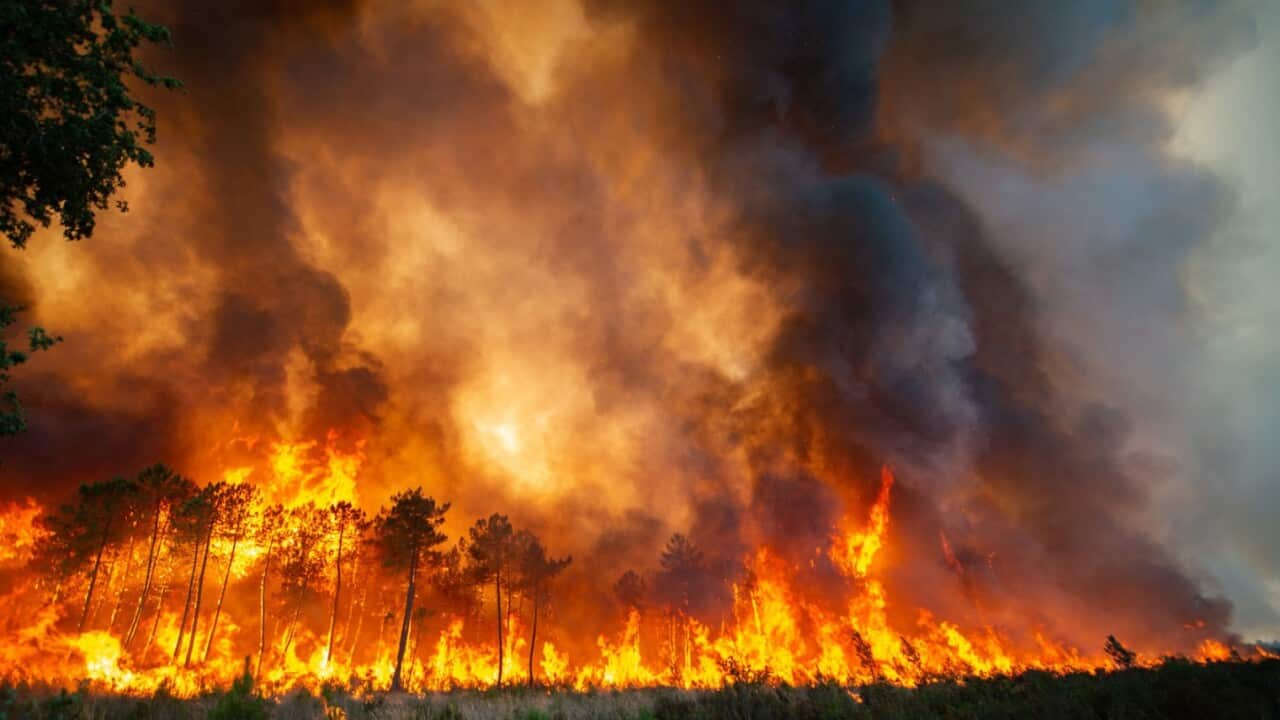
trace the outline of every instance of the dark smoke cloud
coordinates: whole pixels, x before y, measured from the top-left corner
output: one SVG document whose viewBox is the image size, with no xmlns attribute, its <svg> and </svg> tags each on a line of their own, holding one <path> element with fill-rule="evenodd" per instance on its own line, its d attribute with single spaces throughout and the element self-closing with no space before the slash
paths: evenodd
<svg viewBox="0 0 1280 720">
<path fill-rule="evenodd" d="M 725 13 L 715 4 L 656 5 L 634 13 L 652 45 L 651 62 L 682 70 L 683 120 L 711 140 L 702 158 L 720 190 L 738 199 L 743 259 L 750 271 L 791 288 L 787 319 L 771 354 L 769 402 L 785 405 L 783 448 L 820 448 L 835 463 L 872 479 L 874 465 L 888 461 L 910 469 L 909 480 L 973 474 L 998 503 L 971 496 L 963 509 L 994 527 L 973 528 L 969 541 L 1010 549 L 999 565 L 1006 582 L 1042 586 L 1054 606 L 1107 607 L 1111 625 L 1144 639 L 1199 618 L 1220 630 L 1230 614 L 1226 601 L 1205 598 L 1167 552 L 1148 541 L 1135 518 L 1148 503 L 1143 480 L 1125 467 L 1129 421 L 1120 407 L 1094 406 L 1073 422 L 1057 414 L 1034 309 L 1022 301 L 1031 294 L 996 252 L 955 193 L 885 169 L 881 153 L 849 151 L 877 144 L 869 119 L 877 98 L 874 68 L 888 30 L 888 10 L 814 2 L 778 9 L 766 3 L 740 3 Z M 1053 165 L 1085 136 L 1104 134 L 1118 142 L 1140 142 L 1168 131 L 1161 93 L 1194 84 L 1237 44 L 1200 34 L 1191 54 L 1183 44 L 1153 55 L 1128 45 L 1123 32 L 1143 39 L 1161 35 L 1162 24 L 1192 22 L 1200 9 L 1189 4 L 1152 18 L 1128 3 L 998 5 L 956 2 L 941 8 L 901 2 L 895 9 L 885 82 L 891 136 L 936 124 L 969 131 Z M 800 506 L 813 494 L 800 489 L 794 496 L 762 492 L 752 510 L 764 517 Z M 1099 86 L 1094 63 L 1137 57 Z M 1229 17 L 1212 28 L 1230 37 L 1241 28 L 1240 17 Z M 925 75 L 951 85 L 950 92 L 922 91 Z M 1203 225 L 1181 235 L 1185 247 L 1206 236 Z M 933 537 L 912 519 L 905 531 Z M 1162 598 L 1159 612 L 1148 607 L 1151 596 Z"/>
</svg>

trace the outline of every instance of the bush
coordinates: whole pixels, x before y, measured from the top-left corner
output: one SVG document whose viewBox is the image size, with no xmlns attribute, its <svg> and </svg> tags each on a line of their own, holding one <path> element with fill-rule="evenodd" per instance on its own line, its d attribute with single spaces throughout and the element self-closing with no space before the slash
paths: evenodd
<svg viewBox="0 0 1280 720">
<path fill-rule="evenodd" d="M 83 686 L 74 693 L 46 686 L 0 685 L 0 720 L 202 720 L 454 720 L 833 720 L 1016 719 L 1059 720 L 1256 719 L 1280 718 L 1280 661 L 1199 663 L 1172 658 L 1153 668 L 1136 667 L 1108 672 L 1058 674 L 1032 670 L 1013 677 L 938 679 L 912 689 L 881 683 L 850 689 L 830 680 L 800 688 L 746 681 L 713 691 L 661 689 L 557 694 L 548 700 L 543 693 L 462 691 L 434 696 L 394 695 L 351 696 L 338 686 L 323 689 L 323 701 L 298 689 L 276 703 L 257 694 L 247 671 L 228 691 L 193 700 L 174 699 L 164 688 L 148 700 L 99 694 Z"/>
<path fill-rule="evenodd" d="M 253 685 L 253 677 L 249 669 L 249 662 L 246 657 L 244 673 L 235 681 L 227 692 L 216 695 L 214 702 L 207 716 L 208 720 L 269 720 L 272 703 L 255 692 Z"/>
</svg>

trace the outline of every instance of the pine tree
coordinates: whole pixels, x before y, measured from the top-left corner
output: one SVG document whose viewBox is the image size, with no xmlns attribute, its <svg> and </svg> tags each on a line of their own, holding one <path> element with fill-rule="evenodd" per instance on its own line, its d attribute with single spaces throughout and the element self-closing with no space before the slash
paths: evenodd
<svg viewBox="0 0 1280 720">
<path fill-rule="evenodd" d="M 437 504 L 433 498 L 424 496 L 421 487 L 393 495 L 391 508 L 381 511 L 375 521 L 376 536 L 384 564 L 387 568 L 400 570 L 408 574 L 403 617 L 391 689 L 395 691 L 403 691 L 403 665 L 414 604 L 418 574 L 424 565 L 431 566 L 438 564 L 438 554 L 433 549 L 445 541 L 445 537 L 439 530 L 450 504 Z"/>
<path fill-rule="evenodd" d="M 548 558 L 544 547 L 538 538 L 528 531 L 521 531 L 517 536 L 516 545 L 519 550 L 518 564 L 521 592 L 532 600 L 528 666 L 528 682 L 531 688 L 535 683 L 534 659 L 539 616 L 540 609 L 550 600 L 549 583 L 571 563 L 571 556 L 560 559 Z"/>
<path fill-rule="evenodd" d="M 466 547 L 472 579 L 479 585 L 493 584 L 495 595 L 495 607 L 497 623 L 497 644 L 498 648 L 497 685 L 502 686 L 504 669 L 504 624 L 503 602 L 504 590 L 511 582 L 516 560 L 516 534 L 506 515 L 495 514 L 480 520 L 470 529 Z"/>
</svg>

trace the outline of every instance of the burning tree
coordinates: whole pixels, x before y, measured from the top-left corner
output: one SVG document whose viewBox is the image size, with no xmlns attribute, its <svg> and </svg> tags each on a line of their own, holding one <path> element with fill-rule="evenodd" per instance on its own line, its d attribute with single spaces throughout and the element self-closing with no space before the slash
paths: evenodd
<svg viewBox="0 0 1280 720">
<path fill-rule="evenodd" d="M 320 546 L 326 532 L 324 511 L 308 503 L 288 510 L 285 521 L 288 531 L 280 546 L 280 584 L 277 598 L 280 609 L 287 618 L 279 656 L 281 666 L 285 663 L 297 632 L 300 618 L 310 595 L 321 592 L 325 578 L 325 557 Z"/>
<path fill-rule="evenodd" d="M 466 550 L 466 543 L 460 541 L 457 545 L 441 555 L 439 565 L 432 579 L 432 584 L 445 611 L 462 618 L 470 619 L 478 617 L 482 606 L 477 585 L 473 580 Z"/>
<path fill-rule="evenodd" d="M 612 589 L 615 597 L 625 609 L 640 612 L 645 609 L 648 590 L 647 585 L 643 577 L 634 570 L 626 570 L 615 582 Z"/>
<path fill-rule="evenodd" d="M 666 609 L 671 630 L 671 636 L 668 641 L 673 669 L 687 670 L 690 665 L 690 637 L 689 619 L 694 608 L 698 603 L 706 569 L 703 552 L 683 534 L 677 533 L 671 536 L 660 556 L 660 570 L 655 577 L 655 593 Z"/>
<path fill-rule="evenodd" d="M 531 688 L 535 683 L 534 657 L 540 607 L 550 600 L 549 583 L 570 564 L 572 558 L 568 556 L 561 559 L 548 558 L 544 547 L 538 538 L 528 531 L 521 531 L 516 538 L 516 544 L 519 549 L 518 566 L 520 589 L 523 594 L 532 599 L 531 621 L 528 662 L 528 682 Z"/>
<path fill-rule="evenodd" d="M 517 556 L 517 544 L 515 530 L 505 515 L 495 513 L 487 518 L 479 520 L 471 527 L 465 548 L 469 563 L 469 573 L 476 584 L 481 585 L 492 583 L 495 595 L 495 609 L 497 625 L 497 685 L 502 686 L 504 663 L 504 621 L 503 602 L 504 588 L 509 588 L 513 580 L 512 566 Z"/>
<path fill-rule="evenodd" d="M 267 589 L 273 562 L 286 535 L 284 507 L 278 503 L 264 508 L 261 512 L 254 530 L 254 541 L 263 549 L 262 568 L 259 576 L 258 589 L 258 605 L 259 637 L 254 677 L 260 676 L 268 640 L 267 617 Z"/>
<path fill-rule="evenodd" d="M 407 578 L 403 616 L 391 687 L 393 691 L 403 690 L 402 670 L 414 604 L 418 574 L 423 565 L 438 564 L 438 554 L 433 550 L 447 539 L 439 530 L 450 503 L 439 504 L 432 498 L 424 495 L 420 487 L 393 495 L 391 507 L 380 512 L 374 522 L 376 536 L 385 568 L 405 571 Z"/>
<path fill-rule="evenodd" d="M 138 491 L 138 527 L 147 529 L 147 556 L 142 584 L 132 618 L 124 636 L 123 645 L 127 648 L 131 646 L 138 630 L 154 582 L 161 556 L 168 540 L 177 509 L 196 492 L 195 484 L 163 465 L 157 464 L 141 471 L 135 481 Z"/>
<path fill-rule="evenodd" d="M 344 540 L 354 544 L 367 525 L 367 519 L 364 513 L 349 502 L 343 501 L 330 506 L 328 510 L 328 532 L 334 539 L 333 572 L 334 576 L 333 599 L 328 628 L 328 632 L 324 662 L 327 666 L 332 660 L 334 639 L 343 580 Z"/>
<path fill-rule="evenodd" d="M 61 593 L 61 585 L 88 568 L 87 585 L 76 632 L 85 632 L 106 553 L 111 544 L 127 536 L 130 522 L 130 507 L 138 488 L 132 481 L 117 477 L 110 480 L 81 486 L 78 493 L 79 501 L 76 505 L 63 505 L 57 513 L 41 520 L 45 533 L 35 552 L 56 574 L 58 588 L 55 592 L 55 600 Z"/>
<path fill-rule="evenodd" d="M 230 543 L 225 569 L 213 617 L 210 626 L 202 659 L 207 662 L 212 647 L 230 579 L 236 558 L 236 553 L 240 543 L 245 537 L 252 510 L 257 500 L 257 493 L 255 487 L 244 484 L 236 484 L 223 486 L 218 502 L 222 518 L 223 535 Z"/>
<path fill-rule="evenodd" d="M 181 651 L 187 619 L 190 613 L 192 622 L 183 666 L 190 664 L 196 638 L 206 570 L 214 532 L 218 526 L 225 483 L 211 483 L 202 488 L 184 504 L 180 512 L 181 528 L 191 548 L 192 557 L 187 590 L 173 656 L 175 663 Z"/>
</svg>

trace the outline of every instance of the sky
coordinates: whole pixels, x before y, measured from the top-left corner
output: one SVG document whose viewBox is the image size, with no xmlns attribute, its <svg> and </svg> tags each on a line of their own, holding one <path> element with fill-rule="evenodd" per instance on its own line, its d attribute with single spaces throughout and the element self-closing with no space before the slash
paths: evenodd
<svg viewBox="0 0 1280 720">
<path fill-rule="evenodd" d="M 1187 285 L 1196 300 L 1202 336 L 1202 372 L 1198 374 L 1215 403 L 1213 409 L 1231 443 L 1230 471 L 1219 478 L 1220 494 L 1213 494 L 1192 521 L 1220 529 L 1198 539 L 1201 549 L 1237 602 L 1237 623 L 1243 632 L 1262 637 L 1280 637 L 1276 613 L 1280 605 L 1280 531 L 1274 518 L 1280 507 L 1280 444 L 1274 442 L 1280 430 L 1280 333 L 1274 320 L 1280 316 L 1280 121 L 1280 95 L 1276 73 L 1280 72 L 1280 2 L 1264 2 L 1257 8 L 1257 45 L 1214 79 L 1183 109 L 1174 150 L 1209 166 L 1229 183 L 1236 195 L 1236 208 L 1213 240 L 1191 262 Z M 1221 517 L 1234 519 L 1222 528 Z"/>
<path fill-rule="evenodd" d="M 1030 284 L 1042 340 L 1062 353 L 1055 377 L 1064 415 L 1096 403 L 1123 408 L 1135 422 L 1124 442 L 1125 463 L 1146 478 L 1150 501 L 1141 524 L 1150 538 L 1171 549 L 1202 586 L 1233 601 L 1232 627 L 1247 638 L 1280 638 L 1280 476 L 1280 337 L 1272 320 L 1280 311 L 1280 112 L 1276 74 L 1280 67 L 1280 2 L 1245 4 L 1246 27 L 1224 32 L 1220 12 L 1230 4 L 1208 4 L 1191 34 L 1144 37 L 1139 29 L 1119 33 L 1140 58 L 1190 56 L 1231 39 L 1237 47 L 1190 82 L 1160 96 L 1162 118 L 1125 116 L 1128 97 L 1107 95 L 1106 80 L 1092 78 L 1085 93 L 1105 100 L 1091 108 L 1091 121 L 1064 141 L 1042 131 L 1028 142 L 1039 150 L 1034 163 L 989 148 L 971 135 L 936 133 L 927 155 L 928 167 L 951 184 L 975 209 L 1000 252 Z M 1101 2 L 1078 5 L 1081 29 L 1116 6 Z M 1087 30 L 1065 31 L 1072 48 L 1090 48 Z M 1061 60 L 1054 67 L 1069 77 L 1085 75 Z M 1044 151 L 1060 141 L 1061 155 L 1043 163 Z"/>
</svg>

